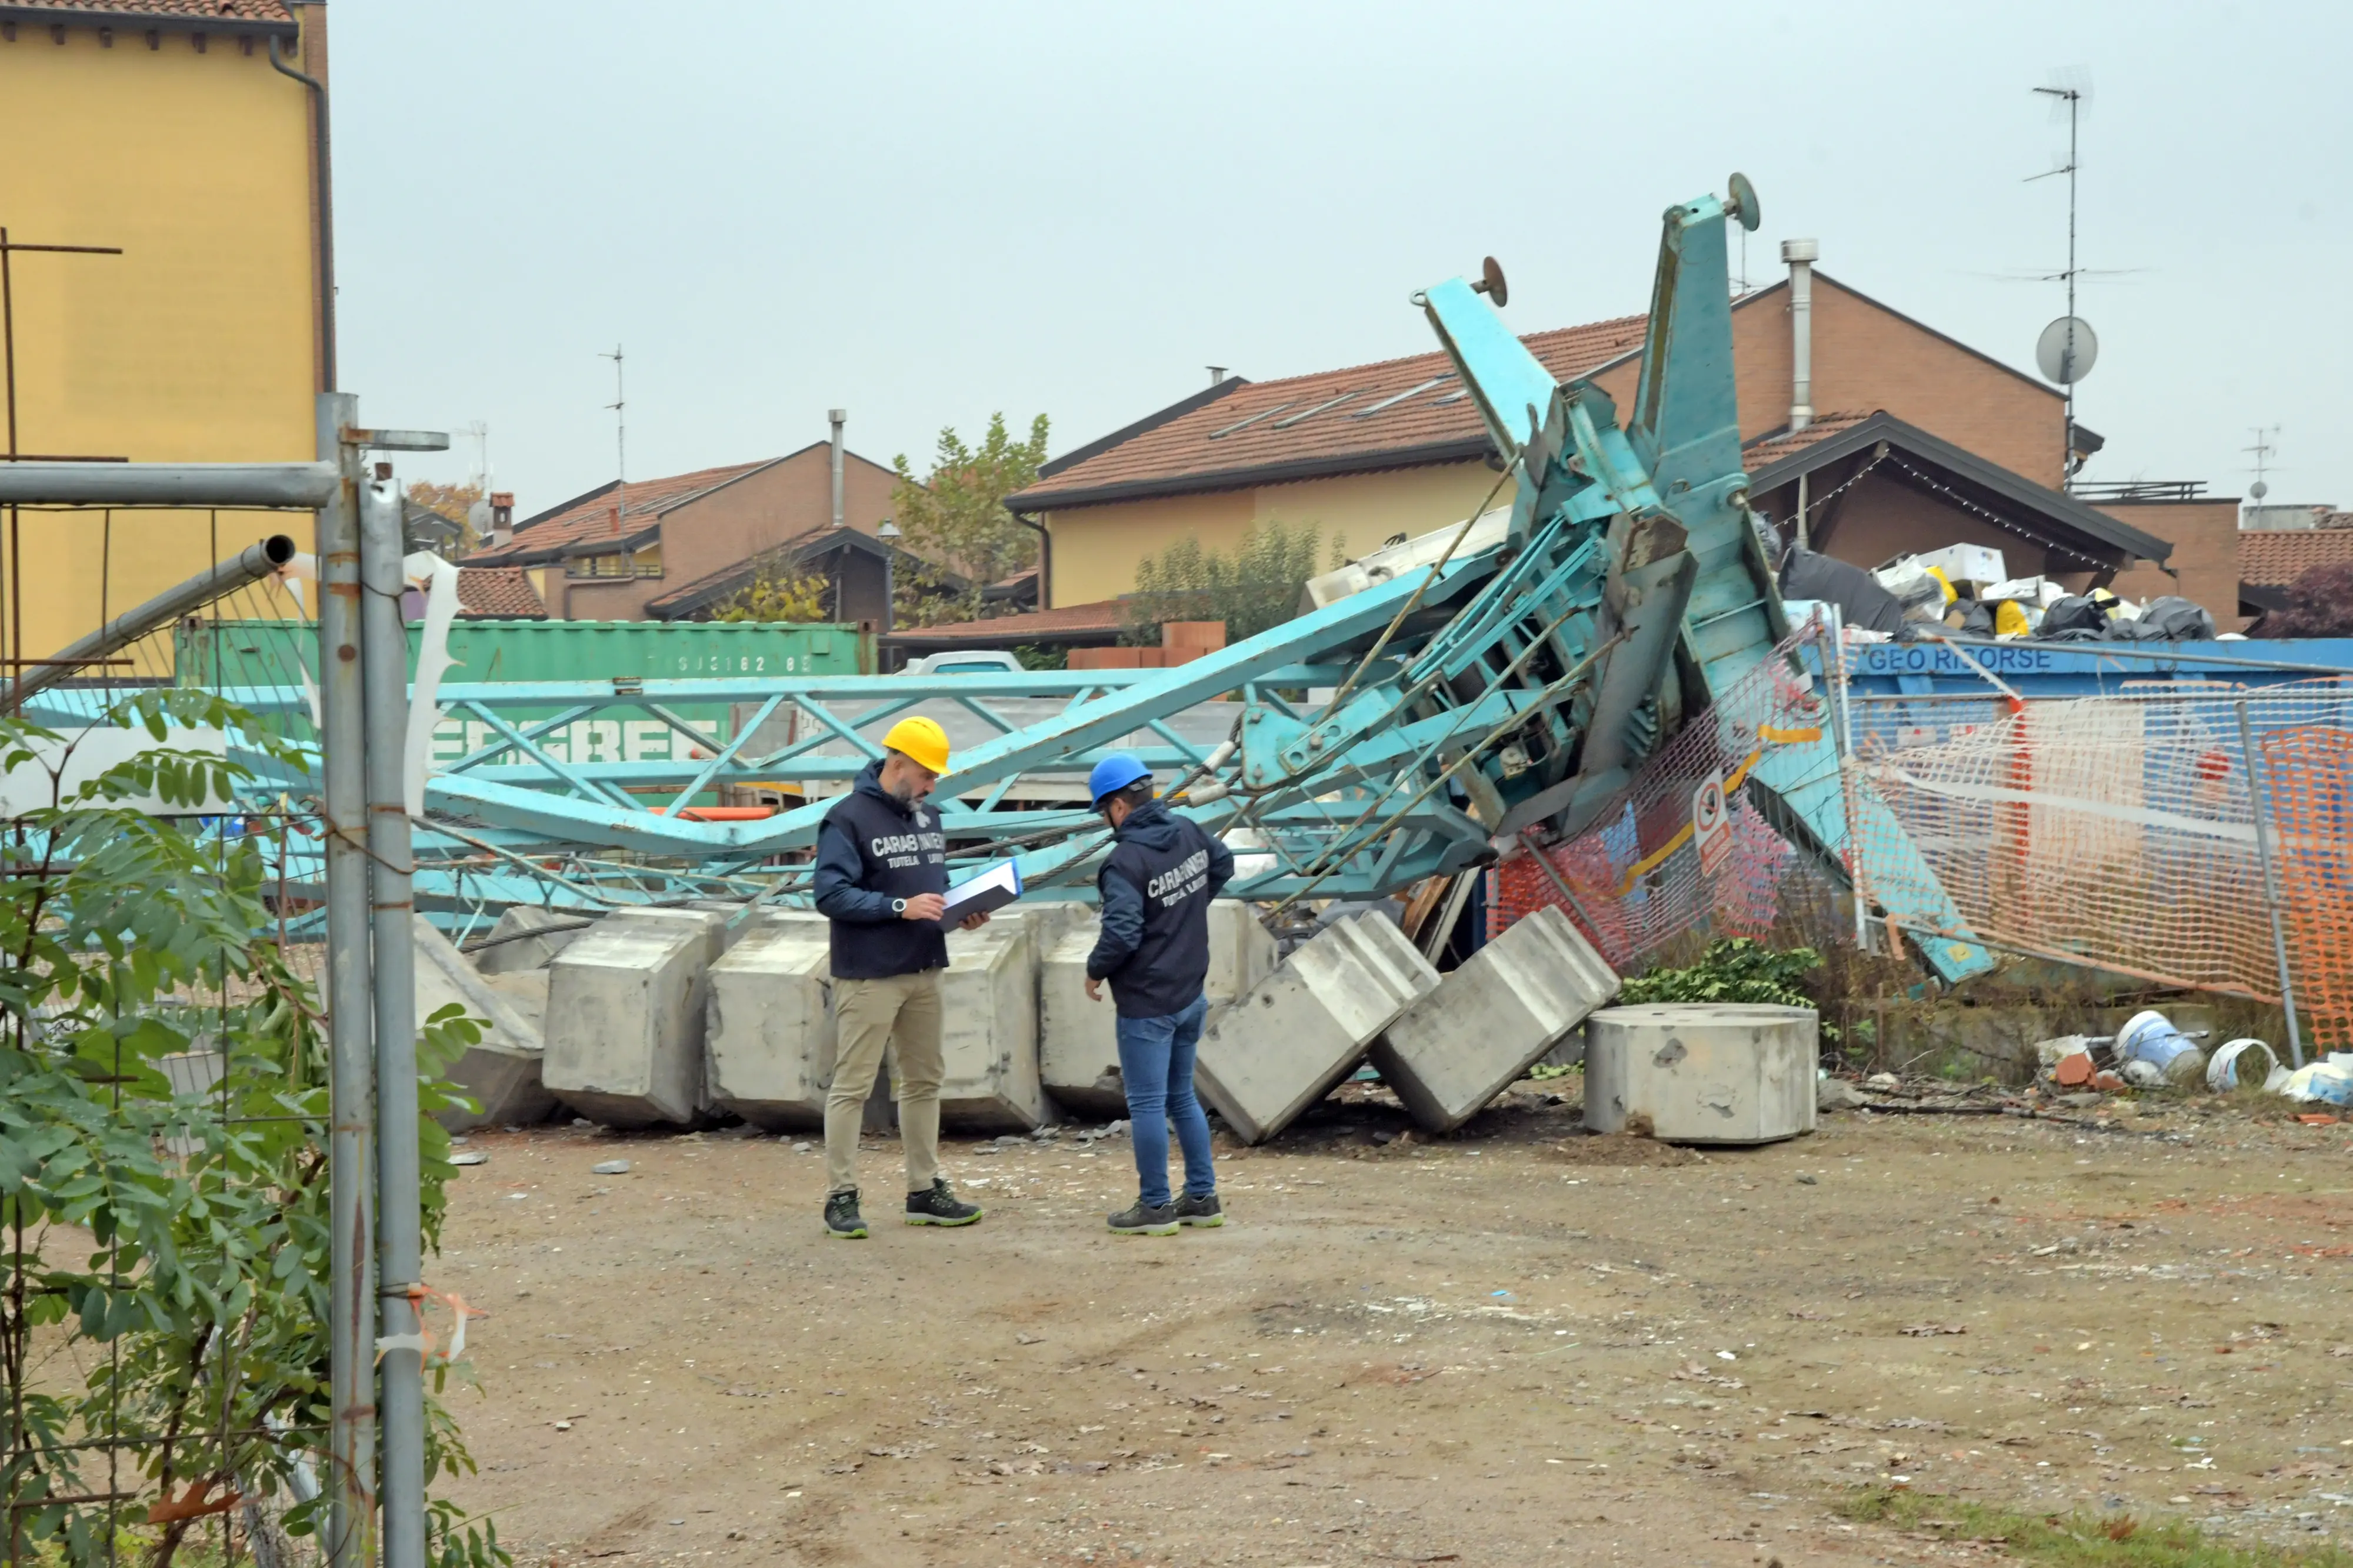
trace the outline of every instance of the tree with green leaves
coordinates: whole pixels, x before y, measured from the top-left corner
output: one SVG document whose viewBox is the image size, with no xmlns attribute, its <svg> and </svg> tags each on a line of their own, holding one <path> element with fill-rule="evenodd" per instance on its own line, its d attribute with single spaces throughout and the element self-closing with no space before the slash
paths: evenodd
<svg viewBox="0 0 2353 1568">
<path fill-rule="evenodd" d="M 483 541 L 473 526 L 470 516 L 472 506 L 486 498 L 482 486 L 476 482 L 443 483 L 420 479 L 410 482 L 406 490 L 407 500 L 455 525 L 457 531 L 447 553 L 449 560 L 459 560 L 480 547 Z"/>
<path fill-rule="evenodd" d="M 149 690 L 111 710 L 105 724 L 142 727 L 157 744 L 76 787 L 65 784 L 79 741 L 0 716 L 0 768 L 17 782 L 47 773 L 48 802 L 6 820 L 0 885 L 0 1484 L 11 1561 L 111 1565 L 129 1546 L 157 1568 L 202 1545 L 216 1516 L 243 1514 L 244 1530 L 317 1534 L 325 1525 L 316 1471 L 330 1418 L 326 1058 L 320 999 L 271 939 L 267 889 L 280 884 L 281 825 L 128 810 L 125 801 L 153 798 L 183 813 L 210 810 L 249 775 L 225 757 L 166 745 L 174 730 L 221 730 L 243 751 L 299 767 L 301 759 L 243 712 L 199 689 Z M 435 1568 L 491 1568 L 510 1562 L 491 1528 L 443 1500 L 430 1504 L 428 1543 Z M 438 1075 L 480 1033 L 449 1007 L 421 1026 L 419 1106 L 427 1112 L 455 1103 Z M 464 1368 L 438 1365 L 427 1401 L 427 1478 L 469 1474 L 474 1466 L 439 1395 Z M 427 1118 L 419 1128 L 426 1238 L 437 1249 L 450 1167 L 447 1134 Z M 211 1088 L 182 1093 L 171 1075 L 193 1063 L 216 1069 Z M 60 1335 L 67 1353 L 36 1356 L 37 1336 Z M 291 1502 L 274 1524 L 259 1510 L 270 1498 Z"/>
<path fill-rule="evenodd" d="M 929 473 L 919 480 L 903 453 L 894 458 L 893 509 L 904 547 L 929 564 L 929 570 L 900 563 L 893 618 L 902 627 L 979 617 L 984 609 L 979 590 L 1035 565 L 1039 557 L 1038 535 L 1007 511 L 1003 500 L 1034 483 L 1047 453 L 1049 420 L 1042 413 L 1032 420 L 1026 441 L 1011 437 L 1001 412 L 994 414 L 977 447 L 968 445 L 951 426 L 941 430 Z M 963 586 L 951 586 L 949 577 L 963 578 Z"/>
<path fill-rule="evenodd" d="M 823 574 L 763 571 L 749 584 L 715 605 L 710 613 L 712 620 L 722 622 L 815 623 L 833 619 L 828 609 L 834 598 L 833 585 Z"/>
<path fill-rule="evenodd" d="M 1157 646 L 1162 624 L 1170 621 L 1223 621 L 1229 644 L 1261 632 L 1294 616 L 1305 583 L 1317 574 L 1322 535 L 1317 525 L 1269 521 L 1250 526 L 1230 554 L 1203 546 L 1196 537 L 1182 538 L 1138 564 L 1134 593 L 1127 597 L 1125 639 L 1134 645 Z M 1345 563 L 1345 536 L 1335 535 L 1328 563 L 1333 570 Z"/>
</svg>

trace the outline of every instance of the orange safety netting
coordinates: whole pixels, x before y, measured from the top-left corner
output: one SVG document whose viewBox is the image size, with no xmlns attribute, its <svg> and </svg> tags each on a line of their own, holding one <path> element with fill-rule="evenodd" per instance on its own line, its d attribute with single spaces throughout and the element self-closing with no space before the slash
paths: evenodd
<svg viewBox="0 0 2353 1568">
<path fill-rule="evenodd" d="M 2353 729 L 2318 722 L 2263 735 L 2259 739 L 2276 833 L 2278 882 L 2301 1010 L 2315 1038 L 2341 1047 L 2353 1043 Z"/>
<path fill-rule="evenodd" d="M 1772 747 L 1824 745 L 1825 713 L 1815 683 L 1789 657 L 1820 633 L 1810 626 L 1798 633 L 1646 762 L 1625 791 L 1588 826 L 1566 841 L 1515 858 L 1495 868 L 1488 909 L 1491 936 L 1546 904 L 1561 907 L 1615 968 L 1628 970 L 1677 935 L 1703 929 L 1720 934 L 1761 936 L 1774 922 L 1779 886 L 1795 853 L 1741 795 L 1741 785 Z M 1720 782 L 1722 810 L 1700 798 Z"/>
<path fill-rule="evenodd" d="M 1990 943 L 2186 987 L 2234 992 L 2274 1002 L 2282 994 L 2255 803 L 2268 801 L 2274 889 L 2281 899 L 2292 976 L 2300 993 L 2337 996 L 2337 1040 L 2353 997 L 2353 933 L 2347 901 L 2346 787 L 2353 767 L 2353 684 L 2330 679 L 2239 691 L 2205 683 L 2160 684 L 2118 695 L 2030 702 L 2022 712 L 1953 728 L 1929 744 L 1862 747 L 1850 764 L 1850 790 L 1875 794 L 1958 909 L 1964 930 Z M 2266 775 L 2251 784 L 2242 711 Z M 1866 725 L 1866 735 L 1918 734 L 1927 726 Z"/>
</svg>

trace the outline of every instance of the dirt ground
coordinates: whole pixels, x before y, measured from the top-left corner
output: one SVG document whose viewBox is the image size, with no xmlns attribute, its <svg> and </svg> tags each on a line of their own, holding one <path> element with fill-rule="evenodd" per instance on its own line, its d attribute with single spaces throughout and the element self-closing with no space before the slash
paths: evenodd
<svg viewBox="0 0 2353 1568">
<path fill-rule="evenodd" d="M 435 1281 L 491 1312 L 469 1335 L 480 1389 L 451 1393 L 481 1474 L 448 1489 L 532 1564 L 618 1556 L 656 1562 L 948 1565 L 1668 1562 L 1695 1565 L 1982 1560 L 1990 1549 L 1843 1522 L 1827 1506 L 1860 1484 L 1901 1484 L 2011 1508 L 2189 1518 L 2233 1535 L 2313 1543 L 2353 1523 L 2353 1332 L 2339 1289 L 2353 1250 L 2352 1131 L 2187 1107 L 2087 1124 L 1840 1112 L 1795 1142 L 1703 1155 L 1578 1132 L 1576 1108 L 1547 1098 L 1529 1082 L 1454 1139 L 1426 1142 L 1378 1092 L 1354 1087 L 1269 1149 L 1219 1148 L 1229 1226 L 1162 1239 L 1113 1237 L 1101 1220 L 1135 1190 L 1125 1139 L 950 1144 L 949 1175 L 988 1215 L 959 1232 L 881 1224 L 862 1244 L 821 1237 L 822 1156 L 813 1141 L 711 1134 L 635 1138 L 573 1127 L 476 1136 L 490 1159 L 457 1184 Z M 896 1194 L 896 1144 L 872 1142 L 862 1163 L 869 1193 Z"/>
</svg>

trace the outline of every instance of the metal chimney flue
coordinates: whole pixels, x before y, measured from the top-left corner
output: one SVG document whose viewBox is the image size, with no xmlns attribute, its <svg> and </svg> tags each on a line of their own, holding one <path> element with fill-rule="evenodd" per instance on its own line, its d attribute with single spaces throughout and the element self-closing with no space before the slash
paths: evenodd
<svg viewBox="0 0 2353 1568">
<path fill-rule="evenodd" d="M 1781 260 L 1789 267 L 1793 383 L 1788 428 L 1792 433 L 1807 428 L 1813 419 L 1810 330 L 1812 265 L 1819 259 L 1819 242 L 1812 239 L 1788 239 L 1780 243 Z"/>
<path fill-rule="evenodd" d="M 845 526 L 844 485 L 844 427 L 846 421 L 846 409 L 834 408 L 828 411 L 830 428 L 830 448 L 829 455 L 830 475 L 831 526 L 837 530 Z"/>
</svg>

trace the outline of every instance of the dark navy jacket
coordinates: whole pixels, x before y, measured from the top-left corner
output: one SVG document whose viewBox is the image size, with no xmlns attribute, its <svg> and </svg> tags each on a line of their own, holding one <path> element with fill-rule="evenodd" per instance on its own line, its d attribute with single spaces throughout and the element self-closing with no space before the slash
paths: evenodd
<svg viewBox="0 0 2353 1568">
<path fill-rule="evenodd" d="M 1233 876 L 1234 858 L 1221 842 L 1189 820 L 1171 814 L 1159 801 L 1149 802 L 1133 811 L 1115 831 L 1116 845 L 1098 878 L 1103 916 L 1101 936 L 1087 963 L 1089 977 L 1109 981 L 1118 1014 L 1131 1017 L 1159 1017 L 1181 1012 L 1200 996 L 1208 963 L 1208 912 L 1210 902 Z"/>
<path fill-rule="evenodd" d="M 828 813 L 820 830 L 814 877 L 815 904 L 830 921 L 831 973 L 836 979 L 881 978 L 944 968 L 948 963 L 943 928 L 936 921 L 908 921 L 892 911 L 892 900 L 946 891 L 945 839 L 937 813 L 927 805 L 905 807 L 881 789 L 879 761 L 862 770 L 850 792 Z"/>
</svg>

